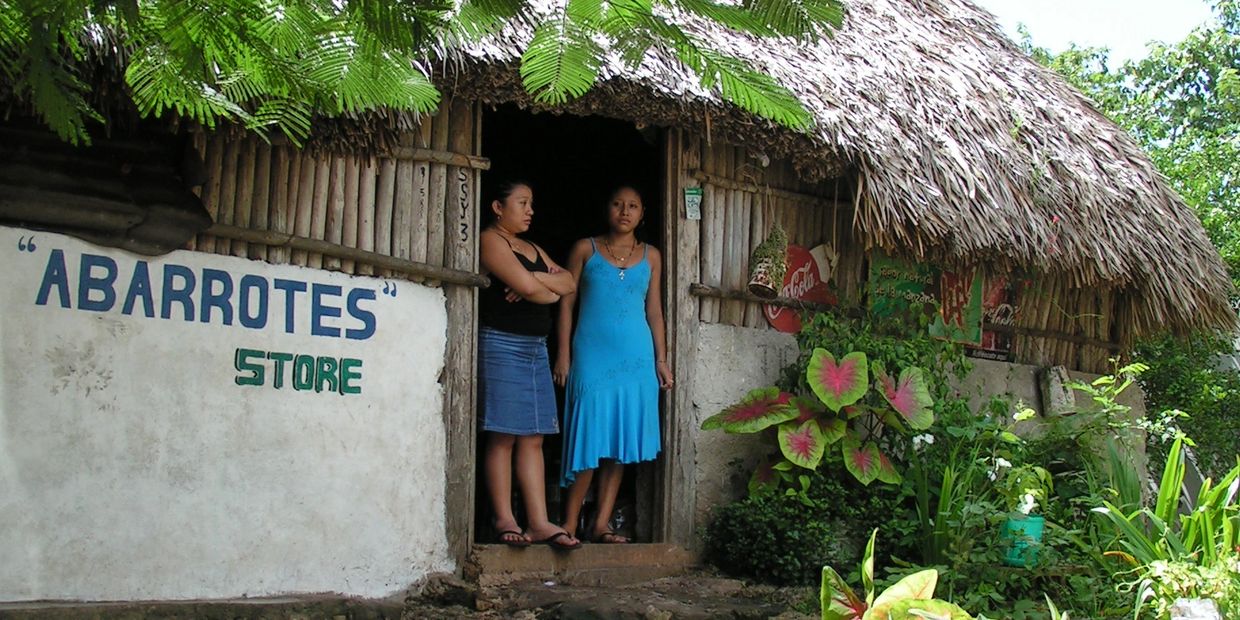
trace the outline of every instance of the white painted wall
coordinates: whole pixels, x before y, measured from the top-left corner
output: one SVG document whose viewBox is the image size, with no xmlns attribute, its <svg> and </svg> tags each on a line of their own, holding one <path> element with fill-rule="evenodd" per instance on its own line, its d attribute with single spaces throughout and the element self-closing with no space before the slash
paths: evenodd
<svg viewBox="0 0 1240 620">
<path fill-rule="evenodd" d="M 101 248 L 64 236 L 0 227 L 0 401 L 0 601 L 51 599 L 103 600 L 204 599 L 314 592 L 380 597 L 399 591 L 429 571 L 451 570 L 444 527 L 444 435 L 439 378 L 445 345 L 446 317 L 442 291 L 401 281 L 385 291 L 386 281 L 192 252 L 149 258 Z M 238 385 L 235 352 L 239 348 L 361 360 L 360 376 L 350 381 L 361 393 L 298 391 L 287 383 L 283 387 Z M 259 279 L 247 279 L 249 327 L 240 324 L 238 291 L 228 297 L 235 314 L 227 326 L 218 307 L 201 323 L 200 291 L 206 268 L 226 272 L 237 290 L 244 275 L 264 277 L 269 291 L 266 324 L 258 328 Z M 115 305 L 101 312 L 80 308 L 79 273 L 84 255 L 115 263 Z M 167 265 L 183 266 L 196 276 L 194 320 L 185 321 L 180 304 L 171 305 L 171 318 L 161 318 L 162 276 Z M 154 318 L 147 318 L 140 294 L 129 316 L 121 311 L 140 262 L 148 264 Z M 55 249 L 63 253 L 70 308 L 62 308 L 58 286 L 50 286 L 45 305 L 36 304 L 44 280 L 59 281 Z M 273 288 L 277 278 L 308 286 L 294 298 L 292 333 L 286 333 L 284 291 Z M 312 335 L 311 294 L 319 285 L 321 331 L 341 330 L 341 336 Z M 93 277 L 104 278 L 112 270 L 106 264 L 89 269 Z M 107 306 L 102 287 L 86 296 Z M 365 313 L 373 315 L 374 333 L 365 334 Z"/>
<path fill-rule="evenodd" d="M 771 329 L 748 328 L 701 322 L 698 327 L 693 403 L 696 429 L 707 418 L 738 401 L 752 389 L 774 385 L 783 368 L 795 360 L 798 353 L 794 337 Z M 705 530 L 712 509 L 744 496 L 750 475 L 770 446 L 757 434 L 741 435 L 727 434 L 720 430 L 700 431 L 696 435 L 695 488 L 695 528 L 699 533 Z"/>
</svg>

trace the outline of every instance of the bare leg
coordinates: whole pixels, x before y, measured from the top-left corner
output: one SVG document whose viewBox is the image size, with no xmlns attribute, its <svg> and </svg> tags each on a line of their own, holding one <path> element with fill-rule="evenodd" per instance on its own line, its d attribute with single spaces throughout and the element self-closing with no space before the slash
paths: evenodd
<svg viewBox="0 0 1240 620">
<path fill-rule="evenodd" d="M 616 535 L 604 535 L 610 530 L 608 523 L 613 513 L 624 472 L 624 464 L 611 460 L 600 464 L 598 471 L 598 510 L 592 530 L 596 542 L 611 543 L 629 542 L 627 538 Z"/>
<path fill-rule="evenodd" d="M 487 488 L 494 514 L 494 527 L 497 532 L 520 532 L 521 529 L 517 523 L 511 505 L 512 457 L 516 436 L 504 433 L 490 432 L 487 443 L 485 458 L 485 467 Z M 502 534 L 503 541 L 529 540 L 524 535 Z"/>
<path fill-rule="evenodd" d="M 533 540 L 544 540 L 562 531 L 560 527 L 550 522 L 547 514 L 544 475 L 545 471 L 542 450 L 543 435 L 533 435 L 516 437 L 516 458 L 517 478 L 524 501 L 528 520 L 526 532 Z M 570 536 L 565 544 L 575 544 L 577 540 Z"/>
<path fill-rule="evenodd" d="M 565 521 L 563 526 L 566 531 L 575 536 L 581 510 L 592 480 L 595 470 L 590 469 L 578 472 L 568 491 L 567 502 L 565 513 Z"/>
</svg>

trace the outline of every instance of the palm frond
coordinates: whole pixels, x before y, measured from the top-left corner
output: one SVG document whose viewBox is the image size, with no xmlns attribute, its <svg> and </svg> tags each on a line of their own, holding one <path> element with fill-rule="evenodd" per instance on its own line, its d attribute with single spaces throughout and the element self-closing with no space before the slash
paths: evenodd
<svg viewBox="0 0 1240 620">
<path fill-rule="evenodd" d="M 803 41 L 811 40 L 830 35 L 841 26 L 844 16 L 843 6 L 837 0 L 746 0 L 743 7 L 776 35 L 790 37 Z"/>
<path fill-rule="evenodd" d="M 560 104 L 585 94 L 596 82 L 603 50 L 592 37 L 594 30 L 586 20 L 593 16 L 596 0 L 569 0 L 557 18 L 546 21 L 537 28 L 529 45 L 521 59 L 520 73 L 526 90 L 534 95 L 536 101 L 554 104 Z"/>
<path fill-rule="evenodd" d="M 671 4 L 686 12 L 720 24 L 730 29 L 749 33 L 759 36 L 773 36 L 783 34 L 780 30 L 771 27 L 756 13 L 742 5 L 717 3 L 711 0 L 669 0 Z"/>
<path fill-rule="evenodd" d="M 449 46 L 459 46 L 496 34 L 506 25 L 515 20 L 522 21 L 521 25 L 530 25 L 532 17 L 528 3 L 521 0 L 465 0 L 459 7 L 455 20 L 447 33 Z"/>
</svg>

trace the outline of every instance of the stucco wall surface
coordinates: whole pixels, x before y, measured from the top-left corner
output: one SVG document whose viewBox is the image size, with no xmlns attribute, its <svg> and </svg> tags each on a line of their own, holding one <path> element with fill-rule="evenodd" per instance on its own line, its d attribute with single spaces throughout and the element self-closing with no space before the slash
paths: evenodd
<svg viewBox="0 0 1240 620">
<path fill-rule="evenodd" d="M 783 368 L 797 358 L 797 347 L 793 336 L 770 329 L 760 329 L 703 323 L 699 327 L 696 352 L 693 405 L 697 428 L 707 418 L 739 400 L 752 389 L 772 385 L 777 381 Z M 703 533 L 711 508 L 733 501 L 744 494 L 750 473 L 769 447 L 760 442 L 758 435 L 732 435 L 719 430 L 699 431 L 696 438 L 695 487 L 696 491 L 695 530 Z"/>
<path fill-rule="evenodd" d="M 1053 405 L 1044 402 L 1041 385 L 1050 380 L 1055 374 L 1035 366 L 972 358 L 973 370 L 959 386 L 960 393 L 969 398 L 971 406 L 975 411 L 980 409 L 991 396 L 1005 396 L 1015 403 L 1019 401 L 1034 409 L 1042 416 L 1054 415 Z M 1130 416 L 1135 419 L 1145 416 L 1144 394 L 1139 385 L 1134 383 L 1119 396 L 1117 403 L 1131 407 Z M 1077 406 L 1084 409 L 1090 406 L 1089 396 L 1067 390 L 1070 400 L 1066 403 L 1058 403 L 1059 407 Z M 1065 379 L 1090 383 L 1100 375 L 1069 370 Z"/>
<path fill-rule="evenodd" d="M 142 257 L 47 233 L 0 227 L 0 251 L 7 266 L 0 275 L 0 581 L 0 601 L 51 599 L 102 600 L 205 599 L 321 591 L 378 598 L 400 590 L 429 571 L 451 569 L 444 529 L 444 436 L 440 376 L 447 323 L 442 291 L 422 286 L 183 251 L 160 257 Z"/>
</svg>

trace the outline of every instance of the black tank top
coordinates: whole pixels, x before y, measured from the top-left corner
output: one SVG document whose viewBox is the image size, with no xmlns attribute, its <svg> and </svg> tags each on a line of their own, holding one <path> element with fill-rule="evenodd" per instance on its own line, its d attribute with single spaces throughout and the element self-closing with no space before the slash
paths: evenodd
<svg viewBox="0 0 1240 620">
<path fill-rule="evenodd" d="M 492 273 L 491 285 L 480 292 L 479 311 L 481 325 L 509 333 L 531 336 L 548 336 L 552 325 L 550 304 L 538 304 L 522 299 L 515 302 L 505 301 L 507 285 Z M 519 262 L 530 272 L 549 272 L 548 267 L 540 252 L 536 252 L 536 259 L 532 262 L 522 254 L 512 249 Z"/>
</svg>

